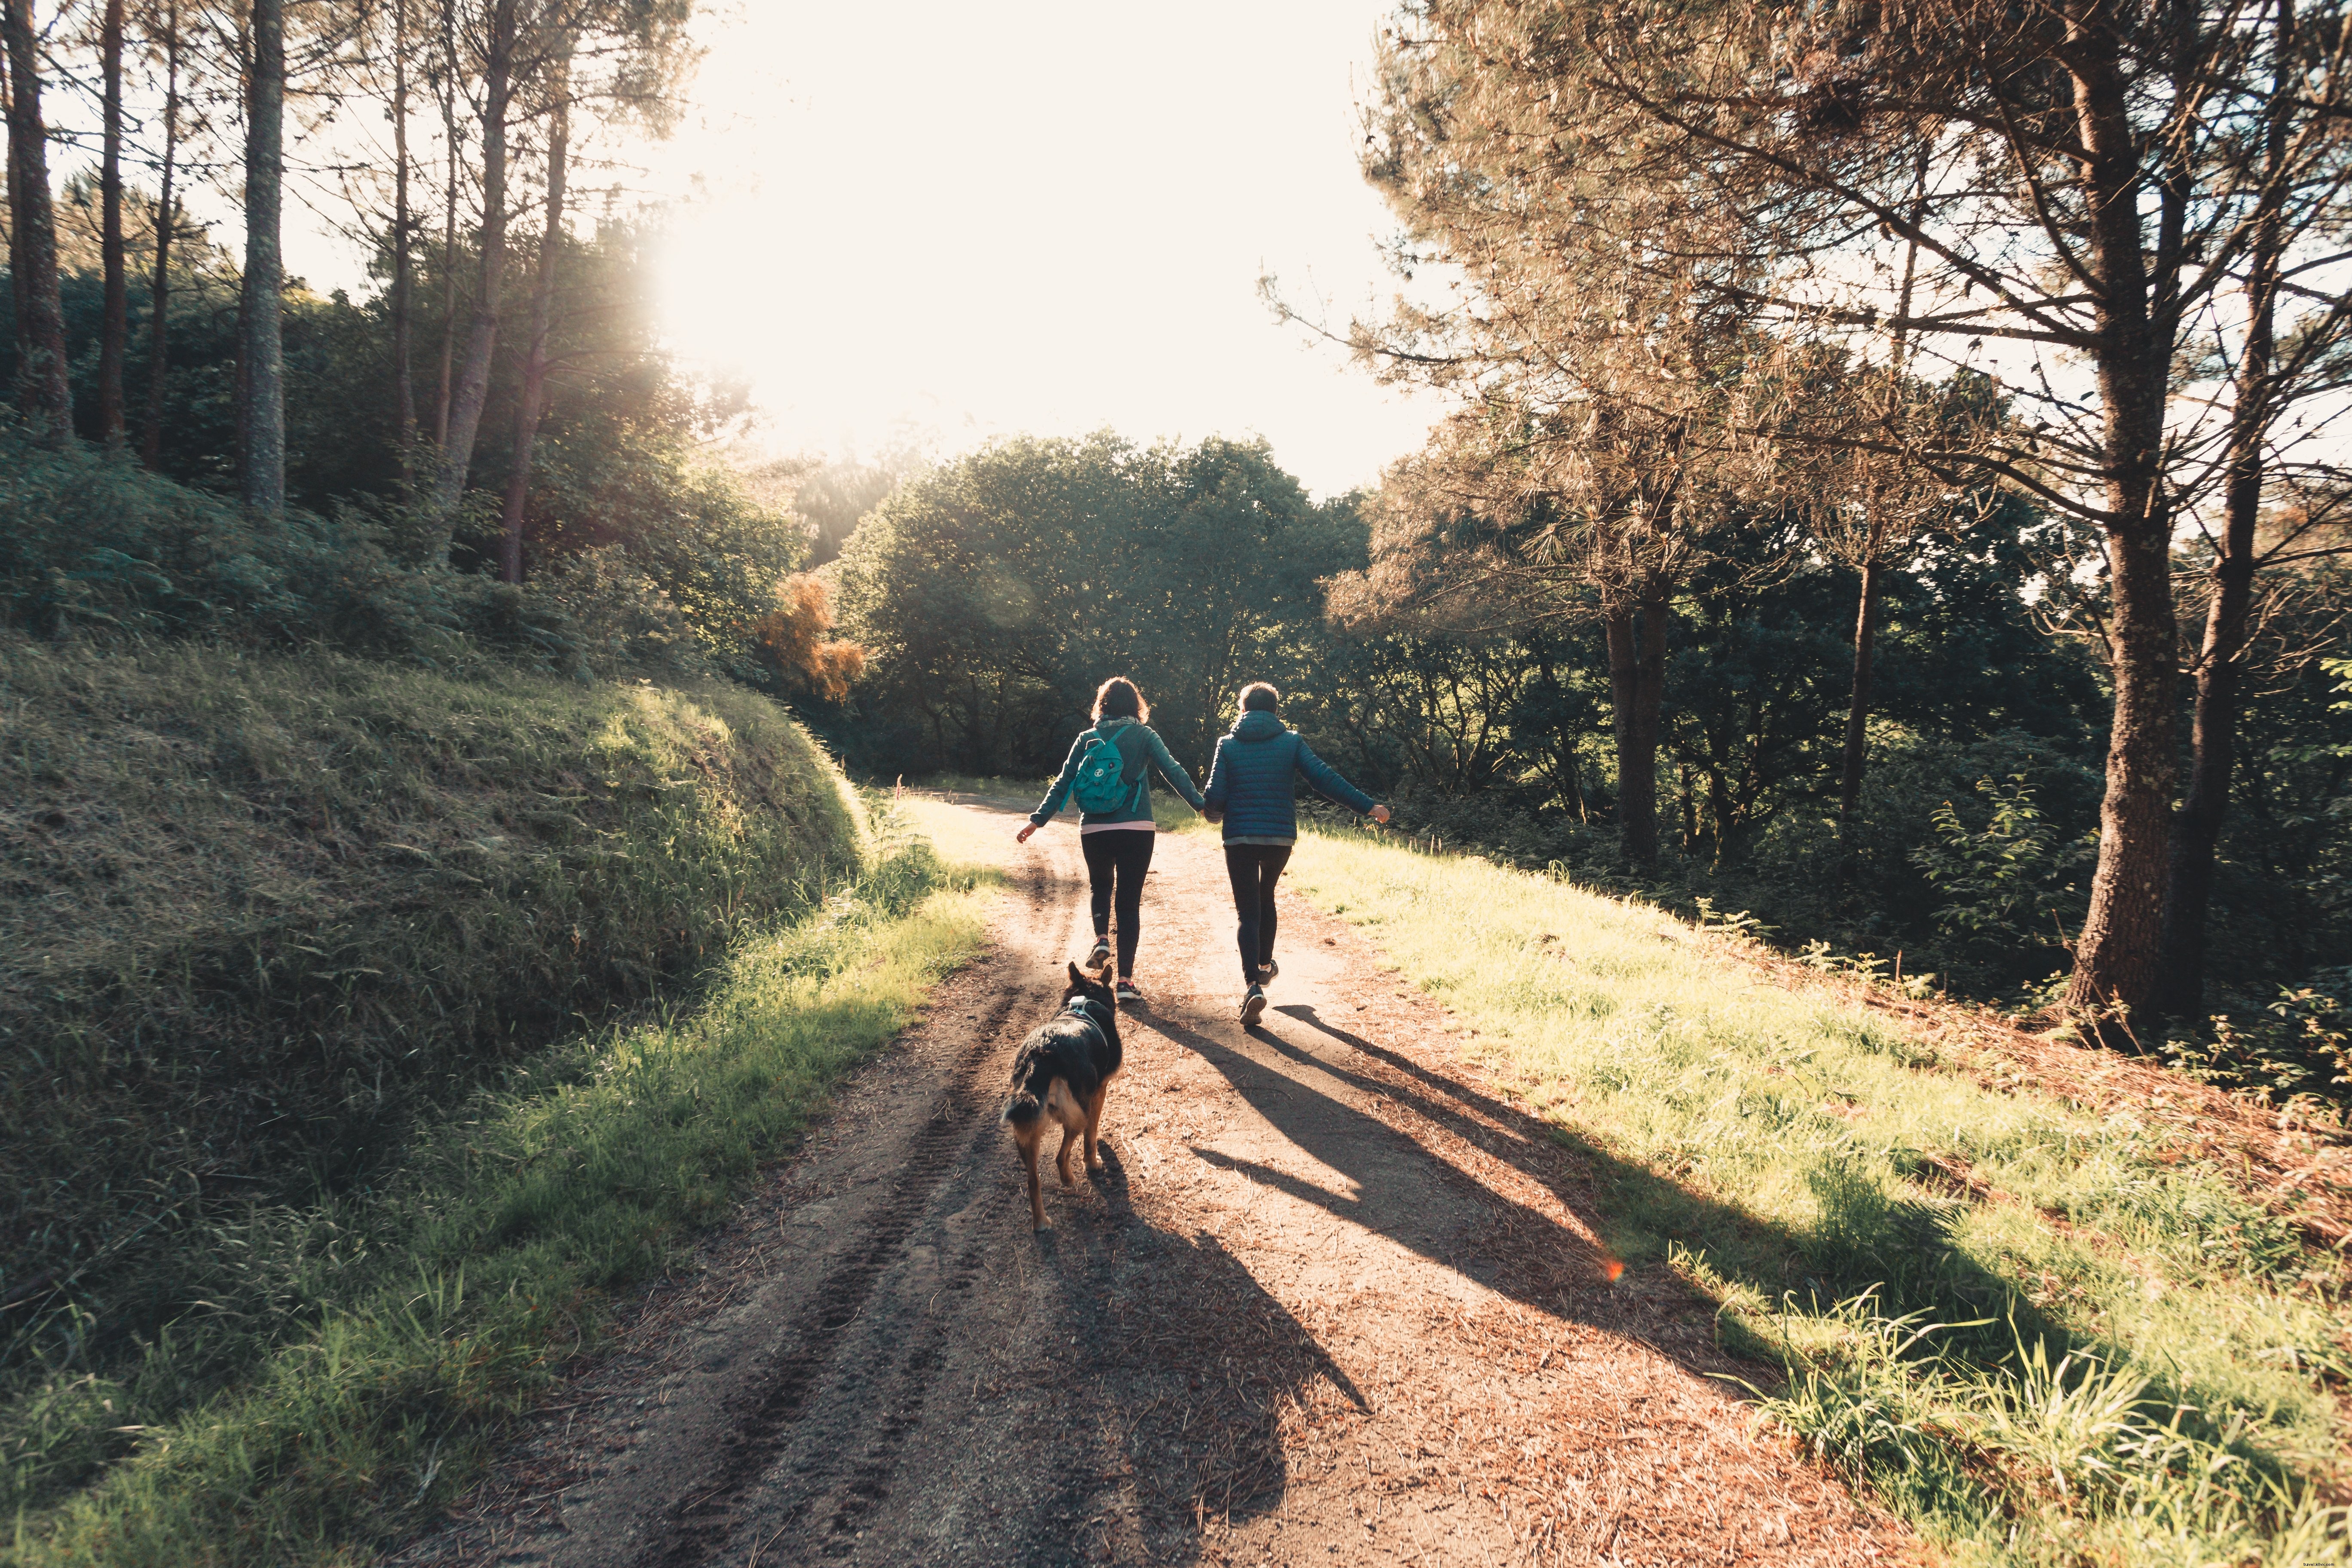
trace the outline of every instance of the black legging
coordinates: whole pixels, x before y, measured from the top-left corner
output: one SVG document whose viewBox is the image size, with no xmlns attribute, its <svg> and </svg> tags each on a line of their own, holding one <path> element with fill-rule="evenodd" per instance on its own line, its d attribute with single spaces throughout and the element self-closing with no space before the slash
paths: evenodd
<svg viewBox="0 0 2352 1568">
<path fill-rule="evenodd" d="M 1257 984 L 1261 968 L 1272 961 L 1276 929 L 1276 886 L 1292 850 L 1289 845 L 1226 845 L 1224 852 L 1238 918 L 1237 942 L 1245 984 Z"/>
<path fill-rule="evenodd" d="M 1121 978 L 1131 978 L 1139 932 L 1139 900 L 1151 858 L 1157 832 L 1135 829 L 1112 829 L 1081 835 L 1081 849 L 1088 871 L 1093 929 L 1098 939 L 1108 934 L 1115 901 L 1117 916 L 1118 975 Z"/>
</svg>

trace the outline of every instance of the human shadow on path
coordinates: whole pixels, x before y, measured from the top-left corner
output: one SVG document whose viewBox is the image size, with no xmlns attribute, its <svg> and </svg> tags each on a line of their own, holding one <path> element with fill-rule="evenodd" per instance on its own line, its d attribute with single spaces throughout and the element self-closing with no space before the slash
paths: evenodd
<svg viewBox="0 0 2352 1568">
<path fill-rule="evenodd" d="M 1288 1473 L 1279 1421 L 1288 1405 L 1315 1404 L 1318 1381 L 1360 1413 L 1370 1410 L 1365 1394 L 1289 1310 L 1214 1236 L 1154 1221 L 1150 1199 L 1139 1209 L 1119 1150 L 1106 1141 L 1103 1169 L 1091 1178 L 1101 1205 L 1066 1202 L 1057 1206 L 1055 1227 L 1039 1236 L 1041 1261 L 1058 1282 L 1062 1325 L 1072 1345 L 1056 1404 L 1081 1446 L 1094 1447 L 1083 1463 L 1064 1463 L 1056 1489 L 1024 1510 L 1033 1535 L 1018 1550 L 1024 1563 L 1191 1560 L 1200 1552 L 1211 1521 L 1241 1522 L 1279 1508 Z"/>
<path fill-rule="evenodd" d="M 1263 1029 L 1254 1037 L 1364 1091 L 1405 1099 L 1417 1111 L 1546 1186 L 1601 1237 L 1638 1258 L 1662 1254 L 1669 1241 L 1708 1256 L 1728 1273 L 1776 1300 L 1788 1293 L 1815 1310 L 1866 1289 L 1879 1289 L 1889 1310 L 1930 1308 L 1947 1319 L 1990 1318 L 2000 1331 L 1987 1342 L 1995 1357 L 2014 1347 L 2010 1324 L 2028 1338 L 2043 1337 L 2054 1353 L 2074 1342 L 2061 1325 L 2018 1295 L 2013 1286 L 1953 1247 L 1946 1232 L 1962 1205 L 1885 1201 L 1875 1188 L 1858 1195 L 1861 1224 L 1847 1224 L 1833 1211 L 1817 1233 L 1803 1235 L 1693 1191 L 1392 1048 L 1326 1021 L 1312 1005 L 1296 1004 L 1276 1010 L 1389 1068 L 1409 1084 L 1367 1077 Z M 1835 1210 L 1840 1200 L 1834 1190 L 1821 1193 L 1825 1211 Z M 1580 1176 L 1591 1190 L 1579 1194 Z"/>
<path fill-rule="evenodd" d="M 1719 1258 L 1773 1300 L 1788 1292 L 1814 1309 L 1883 1282 L 1891 1300 L 1947 1304 L 1977 1315 L 2026 1309 L 2009 1284 L 1944 1243 L 1949 1213 L 1919 1205 L 1882 1212 L 1878 1237 L 1860 1238 L 1832 1225 L 1811 1236 L 1769 1221 L 1630 1162 L 1392 1049 L 1326 1022 L 1307 1005 L 1276 1010 L 1395 1070 L 1378 1078 L 1321 1056 L 1261 1025 L 1250 1037 L 1282 1057 L 1364 1094 L 1395 1100 L 1545 1186 L 1593 1233 L 1623 1248 L 1636 1264 L 1661 1260 L 1670 1241 Z M 1357 1188 L 1344 1195 L 1262 1163 L 1198 1148 L 1205 1162 L 1239 1172 L 1385 1237 L 1522 1304 L 1606 1331 L 1635 1333 L 1696 1372 L 1723 1371 L 1727 1348 L 1759 1353 L 1763 1346 L 1720 1346 L 1703 1315 L 1710 1303 L 1661 1268 L 1642 1268 L 1622 1286 L 1611 1283 L 1607 1256 L 1552 1216 L 1492 1190 L 1395 1128 L 1224 1042 L 1155 1016 L 1147 1025 L 1209 1062 L 1280 1134 Z M 1416 1219 L 1428 1169 L 1486 1210 L 1486 1223 L 1435 1230 Z"/>
</svg>

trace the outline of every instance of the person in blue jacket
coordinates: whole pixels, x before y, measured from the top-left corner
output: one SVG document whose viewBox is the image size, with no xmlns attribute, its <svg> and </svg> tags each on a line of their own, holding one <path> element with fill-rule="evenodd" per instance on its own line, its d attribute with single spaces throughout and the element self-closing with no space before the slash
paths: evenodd
<svg viewBox="0 0 2352 1568">
<path fill-rule="evenodd" d="M 1016 837 L 1023 844 L 1065 805 L 1087 744 L 1098 736 L 1111 740 L 1129 759 L 1128 767 L 1138 774 L 1135 791 L 1122 809 L 1105 813 L 1081 813 L 1081 847 L 1089 879 L 1092 921 L 1097 939 L 1087 966 L 1097 969 L 1110 953 L 1111 916 L 1117 908 L 1118 1001 L 1124 1005 L 1140 1004 L 1142 996 L 1132 977 L 1139 933 L 1139 900 L 1157 837 L 1150 789 L 1150 775 L 1156 772 L 1198 811 L 1206 809 L 1202 795 L 1148 723 L 1150 710 L 1132 680 L 1116 677 L 1105 681 L 1097 691 L 1092 712 L 1094 726 L 1077 736 L 1055 784 Z"/>
<path fill-rule="evenodd" d="M 1385 824 L 1391 815 L 1324 763 L 1278 716 L 1279 693 L 1271 684 L 1255 681 L 1241 689 L 1239 718 L 1217 745 L 1205 796 L 1211 821 L 1222 820 L 1224 852 L 1238 918 L 1237 942 L 1246 990 L 1239 1012 L 1244 1028 L 1255 1024 L 1267 1005 L 1264 987 L 1279 971 L 1273 955 L 1276 925 L 1275 890 L 1297 839 L 1295 778 L 1302 776 L 1318 794 Z"/>
</svg>

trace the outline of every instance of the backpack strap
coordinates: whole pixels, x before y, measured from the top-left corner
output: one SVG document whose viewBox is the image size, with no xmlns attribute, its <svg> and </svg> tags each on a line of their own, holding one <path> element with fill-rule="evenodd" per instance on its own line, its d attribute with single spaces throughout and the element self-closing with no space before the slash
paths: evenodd
<svg viewBox="0 0 2352 1568">
<path fill-rule="evenodd" d="M 1129 747 L 1126 742 L 1132 737 L 1140 737 L 1143 728 L 1140 721 L 1125 726 L 1112 741 L 1122 760 L 1121 784 L 1129 789 L 1127 809 L 1134 810 L 1143 787 L 1148 767 L 1148 752 L 1143 745 Z"/>
<path fill-rule="evenodd" d="M 1121 783 L 1130 785 L 1141 780 L 1145 771 L 1145 760 L 1139 748 L 1130 748 L 1126 743 L 1130 737 L 1139 735 L 1143 728 L 1139 722 L 1124 728 L 1110 740 L 1122 759 Z"/>
</svg>

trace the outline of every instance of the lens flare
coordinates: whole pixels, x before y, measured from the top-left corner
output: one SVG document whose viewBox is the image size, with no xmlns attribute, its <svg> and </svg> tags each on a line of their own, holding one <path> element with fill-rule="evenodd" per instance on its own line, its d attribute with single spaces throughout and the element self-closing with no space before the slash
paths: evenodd
<svg viewBox="0 0 2352 1568">
<path fill-rule="evenodd" d="M 1601 1263 L 1601 1270 L 1607 1282 L 1613 1285 L 1620 1279 L 1624 1268 L 1622 1262 L 1615 1258 L 1604 1255 Z"/>
</svg>

